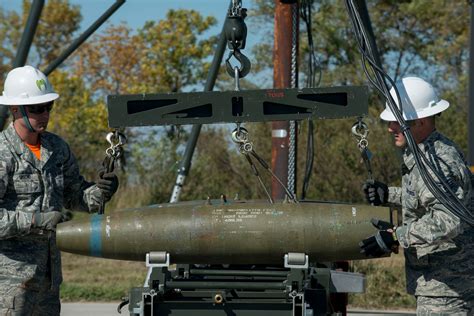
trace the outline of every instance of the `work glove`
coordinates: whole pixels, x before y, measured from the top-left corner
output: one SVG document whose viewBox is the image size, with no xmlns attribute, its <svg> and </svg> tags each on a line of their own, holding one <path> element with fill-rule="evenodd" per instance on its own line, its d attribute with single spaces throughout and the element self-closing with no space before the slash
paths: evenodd
<svg viewBox="0 0 474 316">
<path fill-rule="evenodd" d="M 388 189 L 387 185 L 381 182 L 377 181 L 368 181 L 364 183 L 363 188 L 364 194 L 365 192 L 367 202 L 372 205 L 377 206 L 385 204 L 388 202 Z"/>
<path fill-rule="evenodd" d="M 360 252 L 364 254 L 368 257 L 380 257 L 384 255 L 389 254 L 393 252 L 398 253 L 398 249 L 399 243 L 395 232 L 397 228 L 387 222 L 383 221 L 373 218 L 371 222 L 379 231 L 374 235 L 363 240 L 358 244 L 361 250 Z"/>
<path fill-rule="evenodd" d="M 34 213 L 32 221 L 32 228 L 42 229 L 44 230 L 55 231 L 56 229 L 56 225 L 61 222 L 63 221 L 64 217 L 63 218 L 63 213 L 58 211 L 51 211 L 47 212 L 38 212 Z"/>
<path fill-rule="evenodd" d="M 109 201 L 115 192 L 117 191 L 119 182 L 118 183 L 118 178 L 113 172 L 105 173 L 105 170 L 101 170 L 99 173 L 99 178 L 96 184 L 99 189 L 103 192 L 104 197 L 106 201 Z"/>
</svg>

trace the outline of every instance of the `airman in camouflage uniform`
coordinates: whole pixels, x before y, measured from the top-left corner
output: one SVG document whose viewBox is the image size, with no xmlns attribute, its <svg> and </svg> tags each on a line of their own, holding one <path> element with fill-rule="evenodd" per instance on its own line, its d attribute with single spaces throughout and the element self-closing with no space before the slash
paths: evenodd
<svg viewBox="0 0 474 316">
<path fill-rule="evenodd" d="M 57 96 L 45 76 L 31 65 L 12 70 L 7 77 L 3 95 L 0 99 L 0 104 L 8 104 L 15 120 L 0 135 L 0 315 L 60 315 L 59 289 L 62 279 L 60 253 L 56 246 L 54 232 L 56 224 L 62 220 L 62 209 L 92 212 L 97 211 L 103 194 L 109 199 L 117 188 L 118 183 L 114 174 L 106 176 L 96 184 L 85 181 L 80 174 L 77 162 L 68 145 L 58 136 L 46 131 L 50 111 Z M 40 151 L 40 158 L 34 154 L 28 145 L 35 145 L 35 139 Z M 24 94 L 19 98 L 15 98 L 22 90 Z"/>
<path fill-rule="evenodd" d="M 404 249 L 406 268 L 407 292 L 417 297 L 417 315 L 474 315 L 474 228 L 449 212 L 445 206 L 433 196 L 424 182 L 399 124 L 395 120 L 390 110 L 386 109 L 380 116 L 389 122 L 388 131 L 393 134 L 396 146 L 403 149 L 402 187 L 388 187 L 380 182 L 364 185 L 368 201 L 375 205 L 389 203 L 402 206 L 403 225 L 392 230 L 379 231 L 379 240 L 389 249 L 399 244 Z M 464 215 L 472 217 L 472 202 L 473 197 L 472 176 L 461 152 L 452 141 L 436 131 L 434 115 L 446 109 L 450 105 L 444 100 L 440 100 L 433 91 L 433 87 L 419 78 L 409 77 L 397 84 L 401 96 L 405 119 L 408 120 L 413 137 L 421 151 L 425 155 L 436 170 L 471 213 Z M 363 240 L 361 248 L 369 255 L 373 254 Z"/>
</svg>

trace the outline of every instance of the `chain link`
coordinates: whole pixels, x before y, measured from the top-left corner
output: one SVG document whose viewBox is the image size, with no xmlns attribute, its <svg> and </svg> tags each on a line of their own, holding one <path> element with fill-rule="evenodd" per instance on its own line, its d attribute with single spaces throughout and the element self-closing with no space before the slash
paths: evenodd
<svg viewBox="0 0 474 316">
<path fill-rule="evenodd" d="M 242 9 L 242 1 L 240 0 L 232 0 L 231 15 L 235 16 L 239 14 L 240 14 L 240 10 Z"/>
<path fill-rule="evenodd" d="M 291 193 L 296 194 L 296 133 L 297 125 L 295 121 L 289 121 L 289 141 L 288 164 L 288 179 L 287 183 L 288 189 Z M 291 61 L 291 88 L 297 88 L 297 48 L 298 34 L 297 30 L 298 14 L 298 4 L 296 3 L 292 5 L 292 38 Z"/>
<path fill-rule="evenodd" d="M 367 170 L 368 176 L 367 181 L 373 181 L 373 177 L 371 165 L 370 161 L 372 155 L 368 147 L 369 142 L 368 142 L 367 138 L 369 131 L 368 126 L 361 120 L 363 119 L 359 117 L 357 122 L 352 126 L 352 132 L 353 136 L 357 139 L 357 145 L 359 150 L 360 150 L 362 162 L 365 164 Z"/>
</svg>

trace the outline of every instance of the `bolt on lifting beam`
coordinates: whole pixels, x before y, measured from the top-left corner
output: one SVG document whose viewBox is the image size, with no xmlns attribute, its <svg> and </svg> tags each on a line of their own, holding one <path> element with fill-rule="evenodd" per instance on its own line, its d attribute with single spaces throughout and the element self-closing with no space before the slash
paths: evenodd
<svg viewBox="0 0 474 316">
<path fill-rule="evenodd" d="M 107 99 L 109 126 L 113 128 L 139 126 L 232 123 L 297 120 L 302 120 L 310 118 L 330 119 L 363 116 L 367 115 L 368 107 L 368 90 L 366 86 L 342 86 L 338 87 L 294 89 L 280 89 L 210 92 L 118 95 L 109 95 Z"/>
</svg>

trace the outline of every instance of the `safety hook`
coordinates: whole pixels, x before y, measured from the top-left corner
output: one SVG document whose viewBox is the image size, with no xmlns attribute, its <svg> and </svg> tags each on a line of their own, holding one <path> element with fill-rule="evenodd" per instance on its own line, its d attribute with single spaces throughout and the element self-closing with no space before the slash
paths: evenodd
<svg viewBox="0 0 474 316">
<path fill-rule="evenodd" d="M 247 129 L 239 126 L 232 132 L 232 139 L 235 143 L 239 143 L 242 144 L 248 142 L 249 138 Z"/>
<path fill-rule="evenodd" d="M 121 147 L 126 143 L 126 139 L 125 135 L 117 131 L 113 132 L 109 132 L 106 136 L 106 140 L 110 145 L 110 147 L 106 149 L 106 154 L 109 156 L 116 156 L 116 157 L 120 156 L 121 152 Z"/>
<path fill-rule="evenodd" d="M 356 137 L 360 139 L 366 139 L 368 135 L 369 131 L 368 127 L 363 121 L 359 120 L 359 121 L 355 123 L 352 127 L 352 134 Z"/>
<path fill-rule="evenodd" d="M 239 49 L 235 49 L 229 53 L 228 57 L 226 60 L 226 69 L 228 73 L 231 77 L 235 77 L 235 70 L 230 61 L 233 55 L 240 64 L 240 67 L 238 67 L 238 74 L 239 78 L 243 78 L 244 77 L 250 72 L 251 68 L 251 63 L 249 59 L 243 54 L 241 53 Z"/>
</svg>

